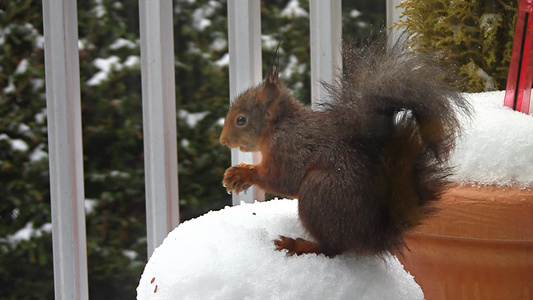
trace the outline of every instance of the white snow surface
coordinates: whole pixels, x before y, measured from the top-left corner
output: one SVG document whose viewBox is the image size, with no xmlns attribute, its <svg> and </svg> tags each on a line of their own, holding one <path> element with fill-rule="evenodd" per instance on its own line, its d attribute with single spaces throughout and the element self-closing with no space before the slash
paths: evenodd
<svg viewBox="0 0 533 300">
<path fill-rule="evenodd" d="M 137 291 L 137 300 L 158 299 L 344 299 L 423 299 L 422 291 L 396 258 L 392 256 L 382 259 L 345 254 L 330 258 L 320 255 L 311 254 L 298 256 L 287 256 L 285 252 L 275 250 L 273 242 L 279 235 L 308 238 L 297 217 L 297 200 L 287 200 L 283 199 L 251 204 L 243 204 L 208 213 L 198 218 L 185 222 L 174 229 L 154 252 L 144 270 Z"/>
<path fill-rule="evenodd" d="M 453 181 L 467 185 L 487 185 L 533 187 L 533 116 L 518 112 L 503 106 L 505 91 L 465 94 L 466 99 L 472 104 L 474 111 L 471 121 L 463 120 L 463 136 L 459 139 L 450 161 L 455 173 L 452 177 Z"/>
</svg>

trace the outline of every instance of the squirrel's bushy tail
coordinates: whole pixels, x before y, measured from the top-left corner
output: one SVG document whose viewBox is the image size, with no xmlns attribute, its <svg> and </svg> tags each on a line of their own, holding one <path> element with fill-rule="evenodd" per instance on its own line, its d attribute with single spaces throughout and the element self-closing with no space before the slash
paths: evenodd
<svg viewBox="0 0 533 300">
<path fill-rule="evenodd" d="M 327 86 L 333 99 L 330 109 L 352 112 L 337 115 L 342 116 L 353 115 L 341 121 L 348 127 L 353 128 L 352 137 L 366 140 L 376 147 L 370 151 L 379 151 L 383 172 L 388 178 L 388 188 L 385 206 L 390 208 L 392 235 L 402 232 L 420 223 L 421 219 L 432 209 L 428 203 L 439 198 L 445 188 L 451 169 L 447 163 L 450 153 L 460 132 L 459 114 L 469 115 L 469 105 L 462 95 L 450 85 L 442 81 L 443 73 L 426 54 L 406 54 L 399 45 L 389 49 L 373 43 L 359 50 L 348 43 L 343 49 L 343 76 L 333 85 Z"/>
</svg>

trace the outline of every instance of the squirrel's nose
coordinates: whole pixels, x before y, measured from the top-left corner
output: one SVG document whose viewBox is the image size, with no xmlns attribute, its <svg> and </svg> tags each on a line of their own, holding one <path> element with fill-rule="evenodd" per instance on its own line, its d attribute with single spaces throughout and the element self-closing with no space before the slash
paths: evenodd
<svg viewBox="0 0 533 300">
<path fill-rule="evenodd" d="M 222 145 L 226 145 L 227 143 L 227 138 L 224 131 L 223 130 L 220 136 L 219 140 Z"/>
</svg>

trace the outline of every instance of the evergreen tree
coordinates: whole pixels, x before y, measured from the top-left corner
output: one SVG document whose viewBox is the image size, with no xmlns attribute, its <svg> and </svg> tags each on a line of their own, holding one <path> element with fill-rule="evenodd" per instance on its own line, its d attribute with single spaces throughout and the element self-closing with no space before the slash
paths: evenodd
<svg viewBox="0 0 533 300">
<path fill-rule="evenodd" d="M 78 2 L 78 19 L 84 163 L 89 281 L 89 291 L 91 299 L 132 299 L 146 260 L 145 202 L 139 35 L 138 0 L 92 0 Z M 42 15 L 42 2 L 36 0 L 0 1 L 0 196 L 0 299 L 53 299 L 53 277 L 45 90 Z M 218 138 L 229 103 L 227 55 L 227 14 L 226 1 L 184 1 L 174 0 L 174 35 L 178 140 L 180 208 L 182 221 L 230 204 L 231 200 L 220 184 L 224 170 L 230 165 L 229 150 L 219 144 Z M 284 77 L 302 100 L 310 99 L 309 54 L 309 25 L 307 1 L 277 1 L 264 2 L 262 6 L 263 58 L 265 71 L 271 61 L 276 45 L 281 42 L 279 59 Z M 344 3 L 343 16 L 346 36 L 369 35 L 371 28 L 383 25 L 384 5 L 372 6 L 373 0 Z M 289 2 L 301 9 L 298 14 L 286 13 Z"/>
<path fill-rule="evenodd" d="M 0 299 L 28 299 L 51 298 L 53 294 L 53 273 L 51 249 L 50 201 L 48 170 L 45 108 L 44 71 L 41 6 L 30 0 L 22 1 L 4 1 L 0 3 L 0 183 L 0 272 Z"/>
</svg>

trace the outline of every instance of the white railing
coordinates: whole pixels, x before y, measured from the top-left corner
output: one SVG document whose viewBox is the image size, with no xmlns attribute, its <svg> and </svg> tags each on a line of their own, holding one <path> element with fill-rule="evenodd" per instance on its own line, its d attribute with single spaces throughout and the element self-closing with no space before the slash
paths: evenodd
<svg viewBox="0 0 533 300">
<path fill-rule="evenodd" d="M 43 0 L 43 9 L 49 146 L 55 290 L 55 299 L 88 299 L 87 263 L 85 225 L 79 68 L 76 2 L 71 0 Z M 175 99 L 174 88 L 174 63 L 172 21 L 172 0 L 139 0 L 140 14 L 142 87 L 146 193 L 148 256 L 159 245 L 170 230 L 179 224 Z M 228 15 L 230 67 L 230 99 L 248 87 L 261 81 L 260 0 L 228 0 Z M 341 0 L 310 0 L 312 99 L 318 99 L 325 93 L 318 80 L 329 82 L 340 69 L 341 23 Z M 233 195 L 233 203 L 248 202 L 265 197 L 260 190 L 252 193 Z M 234 150 L 232 154 L 232 165 L 244 161 L 258 161 L 261 157 Z M 388 27 L 399 14 L 395 7 L 402 0 L 387 0 Z"/>
<path fill-rule="evenodd" d="M 168 232 L 179 225 L 179 211 L 177 157 L 177 145 L 176 122 L 174 61 L 172 7 L 172 0 L 139 0 L 140 20 L 141 60 L 143 115 L 143 132 L 145 168 L 147 230 L 148 256 L 150 256 L 155 248 L 162 243 Z"/>
<path fill-rule="evenodd" d="M 240 93 L 250 86 L 257 84 L 262 81 L 261 36 L 260 1 L 250 1 L 228 0 L 228 46 L 230 61 L 229 67 L 230 87 L 229 93 L 231 101 Z M 264 199 L 264 194 L 253 186 L 247 193 L 233 194 L 232 199 L 233 205 L 237 205 L 242 201 L 250 203 L 257 199 Z M 259 154 L 245 153 L 237 149 L 231 149 L 232 165 L 242 162 L 257 162 L 261 159 Z"/>
<path fill-rule="evenodd" d="M 54 284 L 56 299 L 88 299 L 88 294 L 86 242 L 84 203 L 84 196 L 80 94 L 77 22 L 77 9 L 75 1 L 59 1 L 45 0 L 43 4 L 43 20 L 45 43 L 46 88 L 51 195 L 52 230 L 53 235 Z"/>
</svg>

